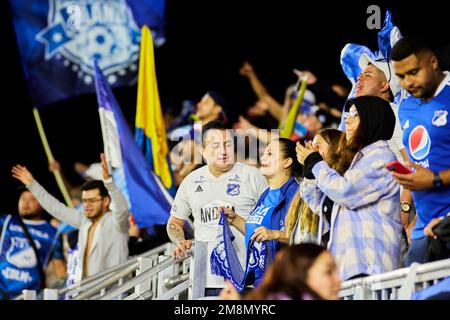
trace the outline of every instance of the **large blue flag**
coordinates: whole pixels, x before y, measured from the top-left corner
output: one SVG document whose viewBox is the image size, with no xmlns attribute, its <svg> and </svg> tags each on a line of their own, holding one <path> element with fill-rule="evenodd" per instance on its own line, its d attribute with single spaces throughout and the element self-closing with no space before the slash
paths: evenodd
<svg viewBox="0 0 450 320">
<path fill-rule="evenodd" d="M 133 137 L 119 106 L 105 77 L 97 64 L 95 64 L 95 83 L 98 101 L 101 125 L 104 145 L 104 149 L 108 164 L 112 170 L 114 179 L 129 201 L 130 209 L 134 216 L 137 224 L 140 228 L 150 227 L 156 224 L 166 224 L 168 219 L 172 201 L 173 201 L 159 180 L 150 169 L 143 155 L 136 145 Z"/>
<path fill-rule="evenodd" d="M 165 25 L 164 16 L 165 0 L 35 0 L 31 1 L 19 0 L 10 0 L 10 4 L 19 48 L 21 55 L 24 74 L 28 84 L 34 107 L 38 107 L 84 93 L 94 92 L 94 68 L 92 64 L 93 58 L 97 59 L 100 67 L 103 71 L 109 84 L 113 86 L 130 85 L 136 82 L 138 66 L 140 34 L 140 29 L 143 24 L 148 25 L 154 33 L 155 45 L 163 44 L 165 37 L 164 31 Z"/>
</svg>

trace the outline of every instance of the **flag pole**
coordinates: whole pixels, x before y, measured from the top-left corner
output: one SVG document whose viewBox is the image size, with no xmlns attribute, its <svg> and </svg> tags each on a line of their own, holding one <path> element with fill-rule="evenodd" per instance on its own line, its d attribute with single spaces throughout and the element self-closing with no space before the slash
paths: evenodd
<svg viewBox="0 0 450 320">
<path fill-rule="evenodd" d="M 296 99 L 291 109 L 290 109 L 284 125 L 280 126 L 280 137 L 288 138 L 292 135 L 294 128 L 296 118 L 306 90 L 307 84 L 307 76 L 304 76 L 301 81 L 300 86 L 298 90 L 298 94 Z"/>
<path fill-rule="evenodd" d="M 54 158 L 49 145 L 37 108 L 33 108 L 33 113 L 36 124 L 47 158 L 49 162 L 53 162 Z M 53 170 L 54 175 L 58 186 L 63 196 L 66 203 L 69 207 L 74 207 L 70 197 L 59 170 Z"/>
</svg>

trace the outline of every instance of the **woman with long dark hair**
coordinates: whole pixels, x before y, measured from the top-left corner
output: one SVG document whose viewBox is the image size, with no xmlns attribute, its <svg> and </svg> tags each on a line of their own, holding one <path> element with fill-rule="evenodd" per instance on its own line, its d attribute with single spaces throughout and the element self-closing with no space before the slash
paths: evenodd
<svg viewBox="0 0 450 320">
<path fill-rule="evenodd" d="M 300 188 L 302 197 L 314 212 L 320 212 L 322 226 L 326 213 L 331 211 L 331 222 L 328 247 L 340 266 L 341 277 L 345 280 L 351 278 L 395 270 L 399 264 L 402 227 L 398 205 L 400 198 L 399 185 L 385 167 L 386 164 L 396 159 L 387 142 L 392 137 L 395 123 L 395 116 L 388 102 L 378 97 L 362 96 L 350 100 L 346 107 L 346 131 L 338 151 L 332 158 L 333 169 L 326 163 L 318 152 L 314 152 L 313 147 L 309 144 L 305 147 L 297 144 L 297 153 L 299 161 L 304 164 L 305 176 Z"/>
<path fill-rule="evenodd" d="M 278 138 L 271 141 L 266 148 L 261 158 L 260 172 L 267 178 L 270 187 L 263 192 L 248 219 L 244 219 L 230 208 L 222 208 L 229 224 L 235 227 L 244 235 L 247 246 L 247 267 L 246 274 L 254 273 L 254 286 L 259 284 L 266 269 L 280 248 L 282 242 L 288 243 L 284 230 L 284 222 L 290 203 L 299 186 L 295 178 L 299 177 L 302 173 L 302 167 L 296 159 L 295 143 L 289 139 L 283 138 Z M 225 262 L 226 257 L 223 253 L 226 248 L 230 251 L 230 246 L 223 246 L 219 243 L 212 255 L 212 266 L 217 266 L 217 272 L 225 276 L 232 273 L 230 265 L 234 262 L 229 261 Z M 234 283 L 241 288 L 243 284 L 243 278 L 230 276 Z M 230 252 L 225 252 L 227 256 L 231 256 Z M 228 270 L 218 270 L 222 268 Z"/>
</svg>

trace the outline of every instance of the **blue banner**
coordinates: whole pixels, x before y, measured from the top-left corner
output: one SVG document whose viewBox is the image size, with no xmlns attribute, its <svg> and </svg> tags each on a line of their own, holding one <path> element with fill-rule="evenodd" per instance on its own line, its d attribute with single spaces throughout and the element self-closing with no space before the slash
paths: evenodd
<svg viewBox="0 0 450 320">
<path fill-rule="evenodd" d="M 140 35 L 140 29 L 143 24 L 148 25 L 154 33 L 155 45 L 160 45 L 165 42 L 164 25 L 165 0 L 42 0 L 24 1 L 10 0 L 10 4 L 19 48 L 21 54 L 23 69 L 34 107 L 39 107 L 74 96 L 94 91 L 94 68 L 92 64 L 93 59 L 97 60 L 110 86 L 132 85 L 136 82 L 138 67 Z"/>
</svg>

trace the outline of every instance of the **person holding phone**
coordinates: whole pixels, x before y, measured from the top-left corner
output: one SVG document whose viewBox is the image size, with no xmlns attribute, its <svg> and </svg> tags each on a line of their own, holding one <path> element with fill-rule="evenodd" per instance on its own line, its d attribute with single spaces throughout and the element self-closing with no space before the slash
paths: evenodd
<svg viewBox="0 0 450 320">
<path fill-rule="evenodd" d="M 429 239 L 424 232 L 430 224 L 435 225 L 441 218 L 450 214 L 450 125 L 447 120 L 450 109 L 450 73 L 440 69 L 438 59 L 433 51 L 424 39 L 416 37 L 405 37 L 397 42 L 393 48 L 391 54 L 395 73 L 399 80 L 400 85 L 411 95 L 402 101 L 399 108 L 399 117 L 403 130 L 403 141 L 406 146 L 411 162 L 406 164 L 414 171 L 409 174 L 404 174 L 395 172 L 391 173 L 404 188 L 412 190 L 417 216 L 417 221 L 411 236 L 412 242 L 406 262 L 407 266 L 414 262 L 422 263 L 426 262 L 427 250 Z"/>
</svg>

